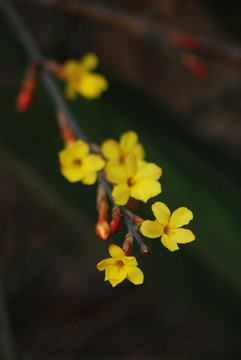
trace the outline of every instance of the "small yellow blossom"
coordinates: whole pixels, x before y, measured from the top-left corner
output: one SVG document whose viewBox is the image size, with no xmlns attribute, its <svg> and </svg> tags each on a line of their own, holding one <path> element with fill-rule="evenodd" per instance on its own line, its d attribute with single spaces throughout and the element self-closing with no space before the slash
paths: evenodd
<svg viewBox="0 0 241 360">
<path fill-rule="evenodd" d="M 161 184 L 157 181 L 160 177 L 162 173 L 162 169 L 154 163 L 147 163 L 139 165 L 135 156 L 133 153 L 129 153 L 126 158 L 124 162 L 124 166 L 118 165 L 108 166 L 106 174 L 106 179 L 112 183 L 116 184 L 113 189 L 112 194 L 114 201 L 117 205 L 125 205 L 128 201 L 129 197 L 146 202 L 151 198 L 157 195 L 161 192 Z"/>
<path fill-rule="evenodd" d="M 177 209 L 171 214 L 169 209 L 163 202 L 157 202 L 152 205 L 152 211 L 157 220 L 153 221 L 147 220 L 143 221 L 140 230 L 143 235 L 150 238 L 156 238 L 160 237 L 162 243 L 165 247 L 171 251 L 179 250 L 178 243 L 182 244 L 191 242 L 195 240 L 195 235 L 189 230 L 181 227 L 188 224 L 193 218 L 193 214 L 190 210 L 185 207 L 181 207 Z"/>
<path fill-rule="evenodd" d="M 81 181 L 86 185 L 90 185 L 95 183 L 97 176 L 97 171 L 101 170 L 104 166 L 105 162 L 99 155 L 93 154 L 89 154 L 89 145 L 81 140 L 76 141 L 76 142 L 59 152 L 60 167 L 62 175 L 66 177 L 70 182 L 74 182 Z"/>
<path fill-rule="evenodd" d="M 136 285 L 142 284 L 144 280 L 144 276 L 141 270 L 137 266 L 138 264 L 134 256 L 126 256 L 123 250 L 116 245 L 112 244 L 109 247 L 109 253 L 112 257 L 103 260 L 97 264 L 97 269 L 101 271 L 105 270 L 105 281 L 109 281 L 114 288 L 117 285 L 127 278 L 131 282 Z"/>
<path fill-rule="evenodd" d="M 133 131 L 129 131 L 122 134 L 119 143 L 113 139 L 108 139 L 103 142 L 101 149 L 103 154 L 107 160 L 109 165 L 114 163 L 119 164 L 123 164 L 126 157 L 130 152 L 134 154 L 138 160 L 143 160 L 145 156 L 145 151 L 142 145 L 138 141 L 138 135 Z"/>
<path fill-rule="evenodd" d="M 92 53 L 88 53 L 80 61 L 72 60 L 68 60 L 63 66 L 62 75 L 61 77 L 67 82 L 66 91 L 66 96 L 70 99 L 75 99 L 78 93 L 79 94 L 88 99 L 99 98 L 102 92 L 108 88 L 108 83 L 106 79 L 103 75 L 96 73 L 91 72 L 98 66 L 98 57 Z"/>
</svg>

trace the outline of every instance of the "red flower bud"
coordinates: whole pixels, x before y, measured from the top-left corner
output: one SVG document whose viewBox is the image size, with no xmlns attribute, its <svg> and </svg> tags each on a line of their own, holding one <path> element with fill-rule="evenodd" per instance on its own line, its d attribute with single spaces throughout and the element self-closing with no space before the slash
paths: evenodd
<svg viewBox="0 0 241 360">
<path fill-rule="evenodd" d="M 18 112 L 22 113 L 26 111 L 30 106 L 32 102 L 33 98 L 33 94 L 31 92 L 27 91 L 21 91 L 17 97 L 16 102 L 16 107 Z"/>
<path fill-rule="evenodd" d="M 132 220 L 135 224 L 140 225 L 142 225 L 140 224 L 144 221 L 143 218 L 142 218 L 139 216 L 135 214 L 132 215 Z"/>
<path fill-rule="evenodd" d="M 16 103 L 17 111 L 21 112 L 25 112 L 30 106 L 32 102 L 34 95 L 37 83 L 37 77 L 39 66 L 38 64 L 34 62 L 30 62 L 28 70 L 22 84 L 22 88 L 18 96 L 17 95 Z"/>
<path fill-rule="evenodd" d="M 185 56 L 183 60 L 184 61 L 184 65 L 191 71 L 194 76 L 201 80 L 205 80 L 208 76 L 208 70 L 207 68 L 200 59 L 193 55 L 187 55 L 189 56 Z"/>
<path fill-rule="evenodd" d="M 142 254 L 147 255 L 149 255 L 149 248 L 145 245 L 144 244 L 141 248 L 141 250 Z"/>
<path fill-rule="evenodd" d="M 119 230 L 120 232 L 121 227 L 121 223 L 120 219 L 113 219 L 110 224 L 110 229 L 112 234 L 117 233 Z"/>
<path fill-rule="evenodd" d="M 58 112 L 57 114 L 57 118 L 60 129 L 61 135 L 64 141 L 66 147 L 67 147 L 73 144 L 76 140 L 76 138 L 69 125 L 66 120 L 64 116 L 61 112 Z"/>
<path fill-rule="evenodd" d="M 187 34 L 172 34 L 170 37 L 170 42 L 174 45 L 181 48 L 189 50 L 193 50 L 197 48 L 199 44 L 198 41 L 198 40 L 195 36 Z"/>
<path fill-rule="evenodd" d="M 96 225 L 96 233 L 99 238 L 105 241 L 107 241 L 109 239 L 110 233 L 110 228 L 109 224 L 106 220 L 102 219 L 103 220 L 99 220 Z"/>
<path fill-rule="evenodd" d="M 120 207 L 118 205 L 114 205 L 113 209 L 112 210 L 112 220 L 110 224 L 111 232 L 114 233 L 118 232 L 121 228 L 121 217 L 123 216 L 121 212 Z"/>
<path fill-rule="evenodd" d="M 133 237 L 131 233 L 129 232 L 128 232 L 125 237 L 125 240 L 123 244 L 122 249 L 124 252 L 126 256 L 130 256 L 132 254 L 133 246 Z"/>
</svg>

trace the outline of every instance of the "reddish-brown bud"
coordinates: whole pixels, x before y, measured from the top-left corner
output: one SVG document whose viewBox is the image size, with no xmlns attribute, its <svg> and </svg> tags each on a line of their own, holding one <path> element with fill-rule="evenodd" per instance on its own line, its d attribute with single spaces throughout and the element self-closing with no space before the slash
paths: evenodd
<svg viewBox="0 0 241 360">
<path fill-rule="evenodd" d="M 27 73 L 23 81 L 21 90 L 16 100 L 16 107 L 18 112 L 25 112 L 30 106 L 32 102 L 34 95 L 37 83 L 37 77 L 39 66 L 36 62 L 31 62 L 27 71 Z"/>
<path fill-rule="evenodd" d="M 120 219 L 112 219 L 111 223 L 110 224 L 110 229 L 112 234 L 117 233 L 119 230 L 120 232 L 121 227 L 121 223 Z"/>
<path fill-rule="evenodd" d="M 169 38 L 170 42 L 174 45 L 181 48 L 188 50 L 193 50 L 197 48 L 199 44 L 198 41 L 198 40 L 195 36 L 187 34 L 172 34 Z"/>
<path fill-rule="evenodd" d="M 142 254 L 147 255 L 149 255 L 149 248 L 145 245 L 144 244 L 141 248 L 141 250 Z"/>
<path fill-rule="evenodd" d="M 110 227 L 108 222 L 106 221 L 108 220 L 101 219 L 97 222 L 96 227 L 96 233 L 99 238 L 105 241 L 107 241 L 109 239 L 110 233 Z"/>
<path fill-rule="evenodd" d="M 207 68 L 200 59 L 193 55 L 188 55 L 183 58 L 184 65 L 191 71 L 194 76 L 201 80 L 205 80 L 208 76 L 208 70 Z"/>
<path fill-rule="evenodd" d="M 104 187 L 100 184 L 98 187 L 97 194 L 97 210 L 99 213 L 104 210 L 108 211 L 108 202 L 105 191 Z"/>
<path fill-rule="evenodd" d="M 133 237 L 131 233 L 129 232 L 128 232 L 125 237 L 125 240 L 123 244 L 122 248 L 126 256 L 130 256 L 132 254 L 133 246 Z"/>
<path fill-rule="evenodd" d="M 98 221 L 96 225 L 96 233 L 98 237 L 105 241 L 109 239 L 110 233 L 110 226 L 108 220 L 108 212 L 107 214 L 108 206 L 108 202 L 105 191 L 104 187 L 100 184 L 99 184 L 97 192 L 97 210 L 99 214 L 99 216 Z"/>
<path fill-rule="evenodd" d="M 61 80 L 65 80 L 66 77 L 65 77 L 63 65 L 58 62 L 52 59 L 47 59 L 45 63 L 45 64 L 49 71 L 51 71 L 53 75 L 60 79 Z"/>
<path fill-rule="evenodd" d="M 139 216 L 135 214 L 132 215 L 132 220 L 135 224 L 140 225 L 141 225 L 141 223 L 145 220 Z"/>
<path fill-rule="evenodd" d="M 16 99 L 16 107 L 18 112 L 22 113 L 26 111 L 30 106 L 33 100 L 33 94 L 31 92 L 27 91 L 21 91 L 18 95 Z"/>
<path fill-rule="evenodd" d="M 59 125 L 60 131 L 66 147 L 71 146 L 76 140 L 76 138 L 69 125 L 66 120 L 64 116 L 61 112 L 58 112 L 57 115 L 57 120 Z"/>
<path fill-rule="evenodd" d="M 114 206 L 112 212 L 112 220 L 110 224 L 111 231 L 112 233 L 116 233 L 116 232 L 120 231 L 121 227 L 121 220 L 122 214 L 119 206 L 115 205 Z"/>
</svg>

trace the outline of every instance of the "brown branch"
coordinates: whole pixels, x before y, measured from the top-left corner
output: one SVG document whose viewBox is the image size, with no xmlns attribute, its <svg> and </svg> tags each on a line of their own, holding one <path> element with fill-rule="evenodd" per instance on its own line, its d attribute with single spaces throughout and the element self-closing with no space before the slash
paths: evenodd
<svg viewBox="0 0 241 360">
<path fill-rule="evenodd" d="M 110 26 L 118 29 L 138 38 L 142 38 L 154 43 L 158 46 L 166 50 L 179 56 L 183 56 L 183 51 L 191 50 L 181 48 L 172 43 L 170 40 L 173 36 L 177 35 L 181 36 L 187 33 L 178 30 L 172 29 L 158 21 L 146 18 L 142 16 L 134 15 L 129 14 L 121 10 L 112 9 L 102 4 L 82 2 L 83 1 L 70 0 L 66 1 L 56 0 L 11 0 L 18 4 L 22 4 L 26 3 L 33 4 L 37 4 L 59 10 L 74 16 L 83 17 L 100 24 Z M 231 45 L 218 42 L 206 38 L 202 36 L 196 36 L 192 36 L 197 40 L 195 50 L 200 50 L 214 57 L 234 63 L 240 66 L 241 64 L 241 47 L 236 45 Z"/>
<path fill-rule="evenodd" d="M 20 41 L 21 41 L 30 57 L 40 65 L 42 78 L 45 85 L 56 106 L 57 110 L 62 113 L 74 134 L 77 139 L 81 139 L 89 144 L 92 149 L 90 141 L 86 138 L 76 120 L 69 109 L 51 76 L 43 58 L 42 54 L 22 19 L 11 5 L 9 1 L 5 0 L 0 0 L 0 10 L 2 10 L 12 27 L 15 31 Z M 147 248 L 142 239 L 140 234 L 136 229 L 135 225 L 123 207 L 122 210 L 127 227 L 142 249 L 146 249 Z M 102 173 L 100 171 L 98 178 L 99 182 L 103 185 L 110 200 L 114 204 L 113 198 L 111 194 L 111 188 L 109 184 L 105 179 Z M 147 254 L 147 251 L 142 253 Z"/>
</svg>

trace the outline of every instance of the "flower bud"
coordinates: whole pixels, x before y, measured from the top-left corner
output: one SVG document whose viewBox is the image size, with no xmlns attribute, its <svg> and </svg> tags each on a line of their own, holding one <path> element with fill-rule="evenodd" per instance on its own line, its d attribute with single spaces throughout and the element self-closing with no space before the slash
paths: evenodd
<svg viewBox="0 0 241 360">
<path fill-rule="evenodd" d="M 181 48 L 188 50 L 193 50 L 197 48 L 198 46 L 198 40 L 195 36 L 187 34 L 172 34 L 169 38 L 170 42 L 174 45 Z"/>
<path fill-rule="evenodd" d="M 184 65 L 189 69 L 194 76 L 200 80 L 205 80 L 208 76 L 208 70 L 206 66 L 204 65 L 202 61 L 195 56 L 191 54 L 184 57 L 183 60 Z"/>
<path fill-rule="evenodd" d="M 121 228 L 121 223 L 120 219 L 112 219 L 112 221 L 110 223 L 110 229 L 112 234 L 119 232 Z"/>
<path fill-rule="evenodd" d="M 120 231 L 121 227 L 121 220 L 122 214 L 119 206 L 115 205 L 114 206 L 112 212 L 112 220 L 110 224 L 111 233 L 115 233 L 119 231 Z"/>
<path fill-rule="evenodd" d="M 61 80 L 65 80 L 64 71 L 64 69 L 62 65 L 58 62 L 52 59 L 47 59 L 45 63 L 46 66 L 51 73 L 52 71 L 52 74 Z"/>
<path fill-rule="evenodd" d="M 21 91 L 17 97 L 16 102 L 16 107 L 18 112 L 21 113 L 25 112 L 30 106 L 32 102 L 33 98 L 33 94 L 31 92 L 27 91 Z"/>
<path fill-rule="evenodd" d="M 142 254 L 147 255 L 149 255 L 149 248 L 145 245 L 144 244 L 141 248 L 141 250 Z"/>
<path fill-rule="evenodd" d="M 106 211 L 107 213 L 108 207 L 108 201 L 106 195 L 106 193 L 104 187 L 100 184 L 99 184 L 97 192 L 97 211 L 100 213 Z"/>
<path fill-rule="evenodd" d="M 60 112 L 58 112 L 57 115 L 57 119 L 59 126 L 62 138 L 63 138 L 65 145 L 65 147 L 69 147 L 70 146 L 74 143 L 76 142 L 76 138 L 69 125 L 66 120 L 64 115 Z"/>
<path fill-rule="evenodd" d="M 130 256 L 132 254 L 133 246 L 133 237 L 131 233 L 129 232 L 128 232 L 125 237 L 125 240 L 123 244 L 122 248 L 126 256 Z"/>
<path fill-rule="evenodd" d="M 96 225 L 96 233 L 99 238 L 105 241 L 107 241 L 109 239 L 110 233 L 110 227 L 108 222 L 107 221 L 107 220 L 102 219 L 98 221 Z"/>
<path fill-rule="evenodd" d="M 142 225 L 140 224 L 144 221 L 143 218 L 142 218 L 139 216 L 135 214 L 133 214 L 132 217 L 132 221 L 137 225 Z"/>
<path fill-rule="evenodd" d="M 16 100 L 16 107 L 18 112 L 25 112 L 30 106 L 32 102 L 34 95 L 37 83 L 37 77 L 39 66 L 36 62 L 31 62 L 28 68 L 27 73 L 23 81 L 21 90 Z"/>
</svg>

